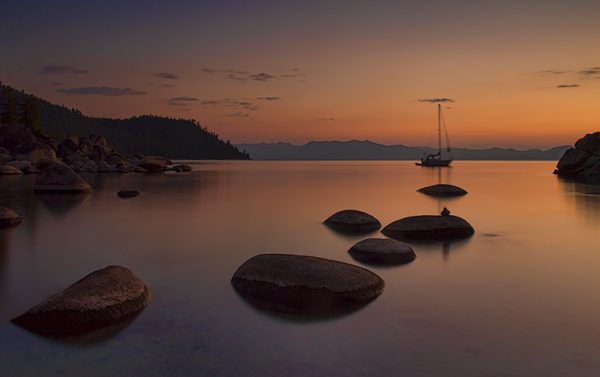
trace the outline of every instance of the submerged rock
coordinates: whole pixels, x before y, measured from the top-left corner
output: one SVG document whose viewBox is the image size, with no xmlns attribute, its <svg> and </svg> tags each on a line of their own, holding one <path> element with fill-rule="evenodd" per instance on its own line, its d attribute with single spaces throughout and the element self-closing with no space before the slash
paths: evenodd
<svg viewBox="0 0 600 377">
<path fill-rule="evenodd" d="M 5 228 L 17 225 L 21 223 L 21 219 L 17 213 L 11 209 L 0 205 L 0 228 Z"/>
<path fill-rule="evenodd" d="M 441 215 L 422 215 L 408 217 L 395 221 L 385 227 L 382 231 L 385 235 L 394 238 L 401 238 L 431 240 L 442 240 L 468 238 L 474 234 L 474 229 L 467 221 L 459 217 L 451 215 L 439 216 Z"/>
<path fill-rule="evenodd" d="M 316 257 L 284 254 L 262 254 L 251 258 L 241 265 L 234 274 L 231 281 L 234 288 L 245 298 L 252 303 L 260 307 L 279 312 L 301 314 L 313 314 L 351 310 L 364 305 L 378 296 L 384 290 L 384 281 L 375 273 L 360 267 L 341 262 Z"/>
<path fill-rule="evenodd" d="M 133 272 L 126 268 L 118 266 L 109 266 L 88 275 L 59 293 L 49 298 L 13 320 L 14 323 L 29 330 L 46 335 L 74 335 L 94 330 L 106 326 L 115 324 L 132 316 L 145 307 L 150 300 L 150 291 L 146 286 Z"/>
<path fill-rule="evenodd" d="M 339 231 L 354 233 L 370 232 L 378 229 L 381 227 L 381 223 L 374 217 L 368 213 L 356 210 L 349 209 L 340 211 L 332 215 L 324 221 L 324 224 L 328 225 L 329 227 Z"/>
<path fill-rule="evenodd" d="M 140 193 L 138 190 L 134 189 L 123 188 L 117 192 L 117 195 L 122 198 L 130 198 L 138 196 Z"/>
<path fill-rule="evenodd" d="M 364 263 L 376 265 L 390 265 L 403 264 L 411 262 L 417 257 L 414 250 L 408 245 L 396 240 L 381 238 L 369 238 L 359 242 L 352 246 L 348 252 L 355 259 Z"/>
<path fill-rule="evenodd" d="M 417 191 L 422 193 L 428 195 L 436 197 L 450 197 L 466 195 L 468 192 L 460 187 L 448 184 L 438 184 L 430 186 L 424 187 L 418 190 Z"/>
<path fill-rule="evenodd" d="M 41 174 L 36 177 L 34 188 L 34 193 L 53 193 L 80 193 L 92 191 L 91 186 L 80 176 L 65 164 L 58 162 L 54 162 L 44 169 Z"/>
<path fill-rule="evenodd" d="M 23 174 L 23 172 L 17 168 L 13 166 L 7 164 L 5 165 L 0 165 L 0 175 L 19 175 Z"/>
<path fill-rule="evenodd" d="M 600 132 L 596 132 L 592 134 L 588 134 L 584 137 L 578 140 L 575 144 L 575 148 L 571 148 L 567 150 L 558 162 L 557 167 L 554 173 L 563 176 L 579 178 L 596 178 L 600 177 Z"/>
</svg>

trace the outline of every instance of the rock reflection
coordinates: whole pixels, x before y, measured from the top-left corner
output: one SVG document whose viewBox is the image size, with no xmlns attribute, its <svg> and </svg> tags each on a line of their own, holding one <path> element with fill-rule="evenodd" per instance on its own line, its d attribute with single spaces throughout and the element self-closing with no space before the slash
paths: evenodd
<svg viewBox="0 0 600 377">
<path fill-rule="evenodd" d="M 581 181 L 559 178 L 559 181 L 563 190 L 569 197 L 569 203 L 573 204 L 576 212 L 595 224 L 600 223 L 600 181 Z"/>
<path fill-rule="evenodd" d="M 35 195 L 43 205 L 49 212 L 57 217 L 62 217 L 66 215 L 77 207 L 88 197 L 88 193 L 82 193 L 78 194 L 41 194 Z"/>
</svg>

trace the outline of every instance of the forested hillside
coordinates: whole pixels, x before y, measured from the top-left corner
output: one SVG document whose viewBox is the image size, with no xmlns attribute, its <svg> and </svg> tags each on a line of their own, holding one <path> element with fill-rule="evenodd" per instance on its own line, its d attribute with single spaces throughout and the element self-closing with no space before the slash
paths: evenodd
<svg viewBox="0 0 600 377">
<path fill-rule="evenodd" d="M 40 116 L 40 126 L 43 133 L 60 142 L 69 134 L 78 136 L 99 135 L 104 136 L 110 144 L 120 151 L 127 154 L 137 153 L 162 155 L 177 159 L 249 159 L 248 155 L 240 151 L 228 141 L 221 140 L 217 134 L 209 131 L 193 119 L 178 119 L 148 115 L 137 116 L 127 119 L 94 118 L 83 115 L 79 110 L 56 105 L 37 97 L 33 97 L 38 112 Z M 28 94 L 14 90 L 14 95 L 19 103 L 25 102 Z M 4 99 L 2 95 L 8 86 L 0 84 L 0 108 L 4 107 Z"/>
</svg>

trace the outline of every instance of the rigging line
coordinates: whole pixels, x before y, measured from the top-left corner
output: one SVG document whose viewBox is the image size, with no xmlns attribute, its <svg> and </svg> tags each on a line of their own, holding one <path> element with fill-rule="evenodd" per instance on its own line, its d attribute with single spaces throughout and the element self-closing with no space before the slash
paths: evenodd
<svg viewBox="0 0 600 377">
<path fill-rule="evenodd" d="M 451 152 L 451 146 L 448 131 L 446 124 L 445 117 L 446 116 L 442 115 L 442 122 L 444 130 L 446 142 L 447 150 L 449 152 Z"/>
</svg>

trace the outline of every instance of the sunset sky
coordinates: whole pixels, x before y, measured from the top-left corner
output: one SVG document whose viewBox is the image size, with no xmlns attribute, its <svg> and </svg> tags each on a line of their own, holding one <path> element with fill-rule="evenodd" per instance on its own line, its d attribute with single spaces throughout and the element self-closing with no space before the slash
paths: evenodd
<svg viewBox="0 0 600 377">
<path fill-rule="evenodd" d="M 587 132 L 600 131 L 600 1 L 511 0 L 499 1 L 462 0 L 366 1 L 30 1 L 1 0 L 0 7 L 2 50 L 0 57 L 0 81 L 57 103 L 79 108 L 87 115 L 117 117 L 148 114 L 193 118 L 233 143 L 288 141 L 367 139 L 386 144 L 430 145 L 434 143 L 435 104 L 418 100 L 448 97 L 454 101 L 443 104 L 453 145 L 471 147 L 506 146 L 521 148 L 570 144 Z"/>
</svg>

